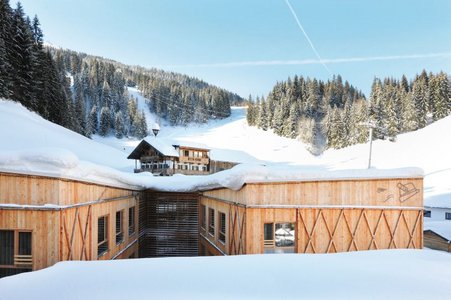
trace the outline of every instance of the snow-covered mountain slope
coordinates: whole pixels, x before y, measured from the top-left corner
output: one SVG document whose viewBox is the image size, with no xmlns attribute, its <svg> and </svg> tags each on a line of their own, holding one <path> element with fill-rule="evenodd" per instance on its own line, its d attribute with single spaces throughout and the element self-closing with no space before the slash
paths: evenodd
<svg viewBox="0 0 451 300">
<path fill-rule="evenodd" d="M 319 157 L 311 155 L 306 149 L 306 145 L 296 140 L 280 137 L 269 131 L 264 131 L 247 125 L 246 118 L 246 109 L 241 107 L 234 107 L 230 117 L 222 120 L 216 120 L 200 125 L 193 125 L 186 127 L 171 127 L 162 122 L 159 137 L 166 137 L 187 141 L 203 143 L 212 148 L 234 149 L 243 151 L 269 164 L 280 163 L 302 167 L 304 169 L 327 170 L 364 169 L 368 167 L 369 144 L 360 144 L 338 150 L 328 150 Z M 421 130 L 400 135 L 395 142 L 378 140 L 373 142 L 372 161 L 372 167 L 380 169 L 388 168 L 421 167 L 425 172 L 425 204 L 430 205 L 451 206 L 451 150 L 451 135 L 447 134 L 451 129 L 451 116 L 434 123 Z M 130 153 L 139 141 L 119 140 L 104 137 L 101 141 L 121 149 L 127 149 Z M 129 90 L 138 100 L 138 107 L 145 109 L 145 98 L 139 95 L 139 90 Z M 157 121 L 161 121 L 153 114 L 146 112 L 149 128 Z"/>
<path fill-rule="evenodd" d="M 202 143 L 212 148 L 239 150 L 263 161 L 268 165 L 278 164 L 280 173 L 280 166 L 294 166 L 304 171 L 309 170 L 314 172 L 332 170 L 367 169 L 369 148 L 367 144 L 357 145 L 339 150 L 329 150 L 319 157 L 311 155 L 304 144 L 298 141 L 277 136 L 270 131 L 264 131 L 247 125 L 245 108 L 232 108 L 232 116 L 222 120 L 214 120 L 202 125 L 192 125 L 185 127 L 170 127 L 146 109 L 145 100 L 136 89 L 130 91 L 138 100 L 138 107 L 145 111 L 149 129 L 158 121 L 161 128 L 158 138 L 168 138 L 183 141 Z M 112 171 L 105 170 L 101 173 L 106 175 L 110 172 L 125 171 L 125 174 L 119 172 L 113 176 L 125 182 L 135 182 L 139 186 L 159 186 L 153 182 L 148 184 L 149 179 L 144 176 L 134 176 L 133 171 L 133 161 L 125 159 L 140 140 L 117 139 L 112 136 L 105 138 L 95 136 L 91 140 L 45 120 L 16 103 L 8 101 L 0 101 L 0 139 L 1 163 L 9 166 L 13 163 L 9 152 L 26 154 L 27 160 L 34 159 L 34 164 L 29 168 L 39 168 L 35 161 L 44 160 L 43 156 L 51 157 L 56 163 L 69 168 L 70 162 L 74 163 L 74 158 L 54 149 L 63 149 L 74 154 L 75 159 L 113 168 Z M 425 204 L 430 205 L 451 206 L 451 154 L 451 135 L 447 134 L 451 127 L 451 117 L 447 117 L 421 130 L 398 136 L 397 142 L 383 141 L 374 141 L 373 146 L 372 167 L 380 169 L 390 168 L 419 167 L 425 170 Z M 203 182 L 199 181 L 194 186 L 202 187 L 215 186 L 219 179 L 209 179 Z M 243 176 L 251 180 L 258 179 L 253 168 L 251 177 Z M 244 169 L 224 177 L 243 175 Z M 72 171 L 65 173 L 68 177 L 78 175 Z M 232 161 L 236 152 L 230 150 L 229 155 Z M 222 151 L 220 156 L 227 157 L 227 151 Z M 33 151 L 33 156 L 24 152 Z M 185 183 L 184 187 L 188 189 L 190 185 Z M 16 154 L 16 161 L 21 159 Z M 293 175 L 297 172 L 286 172 Z"/>
</svg>

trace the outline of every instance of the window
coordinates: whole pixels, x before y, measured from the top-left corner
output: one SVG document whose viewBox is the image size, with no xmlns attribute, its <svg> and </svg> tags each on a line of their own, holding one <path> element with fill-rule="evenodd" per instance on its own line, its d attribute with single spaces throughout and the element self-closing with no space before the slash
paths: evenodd
<svg viewBox="0 0 451 300">
<path fill-rule="evenodd" d="M 0 230 L 0 266 L 13 266 L 21 268 L 24 271 L 31 270 L 32 266 L 32 233 L 28 231 Z"/>
<path fill-rule="evenodd" d="M 209 209 L 209 225 L 208 232 L 212 235 L 214 236 L 215 230 L 215 214 L 214 209 L 210 208 Z"/>
<path fill-rule="evenodd" d="M 116 212 L 116 243 L 117 245 L 123 242 L 124 240 L 123 221 L 123 210 L 121 210 Z"/>
<path fill-rule="evenodd" d="M 109 248 L 108 245 L 108 216 L 101 216 L 103 217 L 98 218 L 98 241 L 97 245 L 98 249 L 98 256 L 100 256 L 107 252 Z"/>
<path fill-rule="evenodd" d="M 129 215 L 128 228 L 128 232 L 129 236 L 134 234 L 135 232 L 135 208 L 134 206 L 129 208 Z"/>
<path fill-rule="evenodd" d="M 189 157 L 189 151 L 187 150 L 184 151 L 184 156 L 187 157 Z"/>
<path fill-rule="evenodd" d="M 0 265 L 14 265 L 14 231 L 10 230 L 1 230 L 0 233 Z"/>
<path fill-rule="evenodd" d="M 201 223 L 201 228 L 205 230 L 206 228 L 206 207 L 204 205 L 200 205 L 200 211 L 201 209 L 200 216 L 201 220 L 200 225 Z"/>
<path fill-rule="evenodd" d="M 264 253 L 294 253 L 295 247 L 295 223 L 264 223 Z"/>
<path fill-rule="evenodd" d="M 445 219 L 447 220 L 451 220 L 451 213 L 450 212 L 446 212 L 445 215 Z"/>
<path fill-rule="evenodd" d="M 218 237 L 219 241 L 225 244 L 226 242 L 226 214 L 221 212 L 219 212 L 219 233 Z"/>
<path fill-rule="evenodd" d="M 430 218 L 431 216 L 431 211 L 429 210 L 424 210 L 423 214 L 424 212 L 424 217 L 426 217 Z"/>
</svg>

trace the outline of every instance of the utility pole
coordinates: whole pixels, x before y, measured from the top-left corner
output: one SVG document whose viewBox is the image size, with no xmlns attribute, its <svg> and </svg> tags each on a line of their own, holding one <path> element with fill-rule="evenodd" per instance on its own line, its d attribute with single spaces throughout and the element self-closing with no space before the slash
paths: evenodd
<svg viewBox="0 0 451 300">
<path fill-rule="evenodd" d="M 371 126 L 369 126 L 369 144 L 370 146 L 369 151 L 368 168 L 369 169 L 371 168 L 371 164 L 372 150 L 373 131 L 373 127 Z"/>
</svg>

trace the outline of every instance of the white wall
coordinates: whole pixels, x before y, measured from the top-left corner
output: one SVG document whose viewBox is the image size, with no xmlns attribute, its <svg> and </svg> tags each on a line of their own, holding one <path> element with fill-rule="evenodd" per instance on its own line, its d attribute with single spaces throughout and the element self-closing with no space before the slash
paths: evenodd
<svg viewBox="0 0 451 300">
<path fill-rule="evenodd" d="M 445 214 L 446 212 L 451 213 L 451 208 L 439 208 L 425 207 L 425 211 L 430 210 L 431 212 L 431 217 L 425 217 L 424 220 L 425 222 L 432 221 L 441 221 L 446 220 L 445 217 Z M 450 222 L 450 227 L 451 225 L 451 220 L 447 220 L 448 221 Z"/>
</svg>

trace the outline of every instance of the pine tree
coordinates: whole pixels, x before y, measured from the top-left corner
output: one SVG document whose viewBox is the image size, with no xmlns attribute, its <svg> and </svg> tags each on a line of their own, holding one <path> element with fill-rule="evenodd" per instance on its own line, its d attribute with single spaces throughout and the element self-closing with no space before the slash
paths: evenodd
<svg viewBox="0 0 451 300">
<path fill-rule="evenodd" d="M 12 43 L 13 40 L 12 35 L 12 11 L 9 5 L 9 0 L 0 0 L 0 98 L 10 98 L 12 86 L 12 80 L 11 76 L 13 73 L 10 59 L 13 54 Z"/>
<path fill-rule="evenodd" d="M 125 132 L 124 122 L 122 113 L 120 110 L 117 114 L 116 112 L 115 121 L 115 136 L 120 139 L 124 136 Z"/>
<path fill-rule="evenodd" d="M 98 106 L 94 105 L 91 110 L 89 114 L 87 128 L 87 136 L 90 136 L 98 132 L 98 116 L 97 107 Z"/>
<path fill-rule="evenodd" d="M 102 107 L 100 114 L 99 134 L 99 135 L 103 136 L 107 136 L 109 132 L 110 128 L 110 109 L 107 107 Z"/>
<path fill-rule="evenodd" d="M 427 81 L 424 76 L 420 77 L 415 80 L 413 84 L 412 92 L 413 100 L 415 104 L 418 121 L 418 128 L 424 128 L 427 124 L 427 116 L 429 103 L 428 98 Z"/>
<path fill-rule="evenodd" d="M 448 95 L 449 88 L 448 81 L 447 77 L 445 73 L 442 72 L 435 76 L 430 79 L 431 99 L 434 104 L 433 107 L 434 108 L 433 113 L 433 119 L 438 120 L 445 117 L 449 115 L 450 112 L 449 107 L 449 93 Z"/>
</svg>

